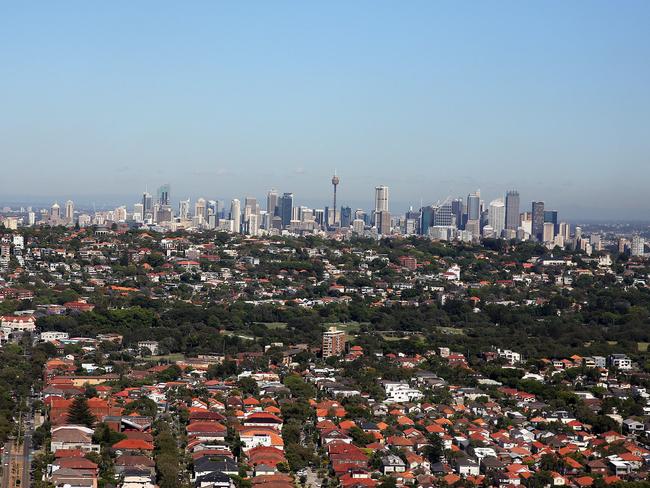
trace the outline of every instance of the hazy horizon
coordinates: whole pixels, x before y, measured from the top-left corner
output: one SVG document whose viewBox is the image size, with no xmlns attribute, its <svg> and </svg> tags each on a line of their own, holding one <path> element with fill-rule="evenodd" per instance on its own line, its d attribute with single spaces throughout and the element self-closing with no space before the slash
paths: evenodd
<svg viewBox="0 0 650 488">
<path fill-rule="evenodd" d="M 370 1 L 313 3 L 293 2 L 129 2 L 93 3 L 72 1 L 63 3 L 9 4 L 0 5 L 0 61 L 5 69 L 0 84 L 3 109 L 0 113 L 0 202 L 42 198 L 132 205 L 146 187 L 152 194 L 160 184 L 171 183 L 173 201 L 200 196 L 225 199 L 252 195 L 263 201 L 269 188 L 295 193 L 296 203 L 323 207 L 331 201 L 330 177 L 336 168 L 341 176 L 339 203 L 370 208 L 374 185 L 388 184 L 394 211 L 480 190 L 487 203 L 512 188 L 521 191 L 523 211 L 532 200 L 543 200 L 563 218 L 645 220 L 647 183 L 650 179 L 650 38 L 648 2 L 552 1 L 536 4 L 516 2 L 407 2 Z"/>
</svg>

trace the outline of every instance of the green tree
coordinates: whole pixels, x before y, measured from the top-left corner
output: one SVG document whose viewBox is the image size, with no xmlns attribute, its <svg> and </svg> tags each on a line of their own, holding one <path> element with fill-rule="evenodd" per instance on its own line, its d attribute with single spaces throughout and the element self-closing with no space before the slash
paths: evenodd
<svg viewBox="0 0 650 488">
<path fill-rule="evenodd" d="M 88 427 L 92 427 L 96 421 L 95 417 L 92 414 L 88 405 L 88 399 L 84 396 L 78 396 L 73 401 L 69 409 L 67 419 L 68 423 L 71 424 L 84 425 Z"/>
</svg>

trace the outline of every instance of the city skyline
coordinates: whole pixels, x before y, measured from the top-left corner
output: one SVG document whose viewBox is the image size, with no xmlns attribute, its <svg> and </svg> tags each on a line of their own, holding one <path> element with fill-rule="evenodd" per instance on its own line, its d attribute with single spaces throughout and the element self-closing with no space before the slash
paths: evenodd
<svg viewBox="0 0 650 488">
<path fill-rule="evenodd" d="M 2 62 L 10 68 L 0 82 L 5 97 L 0 122 L 1 167 L 10 169 L 11 178 L 0 178 L 0 201 L 15 201 L 38 197 L 98 201 L 138 194 L 149 183 L 172 181 L 177 196 L 264 194 L 269 187 L 285 188 L 323 202 L 332 200 L 328 182 L 335 167 L 345 176 L 337 199 L 350 201 L 382 182 L 390 186 L 392 199 L 406 208 L 423 200 L 459 195 L 474 187 L 495 198 L 505 188 L 518 188 L 524 199 L 544 197 L 574 217 L 596 218 L 609 209 L 607 218 L 646 219 L 644 183 L 650 178 L 648 127 L 650 66 L 640 61 L 650 56 L 650 34 L 646 27 L 650 4 L 630 1 L 623 9 L 611 2 L 572 3 L 548 2 L 543 8 L 514 2 L 472 5 L 467 9 L 451 3 L 415 2 L 397 13 L 391 2 L 332 3 L 315 5 L 293 3 L 240 5 L 197 2 L 193 9 L 144 2 L 97 7 L 74 1 L 63 6 L 43 3 L 38 10 L 22 5 L 6 6 L 0 19 L 3 43 Z M 152 22 L 140 22 L 154 12 Z"/>
</svg>

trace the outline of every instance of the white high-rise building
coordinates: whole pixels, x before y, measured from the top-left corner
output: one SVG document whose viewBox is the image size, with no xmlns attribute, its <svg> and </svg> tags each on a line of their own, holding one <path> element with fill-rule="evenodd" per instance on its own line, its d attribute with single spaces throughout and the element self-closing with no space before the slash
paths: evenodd
<svg viewBox="0 0 650 488">
<path fill-rule="evenodd" d="M 188 199 L 186 200 L 181 200 L 179 203 L 179 218 L 182 220 L 187 220 L 189 219 L 190 209 L 190 200 Z"/>
<path fill-rule="evenodd" d="M 554 241 L 555 235 L 555 228 L 554 223 L 550 222 L 545 222 L 543 225 L 543 242 L 547 243 L 552 242 Z"/>
<path fill-rule="evenodd" d="M 384 212 L 389 212 L 389 187 L 382 185 L 375 187 L 375 207 L 374 209 L 375 213 Z"/>
<path fill-rule="evenodd" d="M 239 233 L 241 229 L 241 203 L 239 199 L 234 199 L 231 201 L 230 218 L 233 222 L 233 232 Z"/>
<path fill-rule="evenodd" d="M 488 209 L 488 221 L 493 230 L 494 237 L 499 238 L 501 237 L 506 224 L 506 208 L 503 199 L 499 198 L 490 202 Z"/>
<path fill-rule="evenodd" d="M 637 234 L 635 234 L 632 238 L 630 246 L 630 252 L 631 256 L 643 256 L 645 253 L 645 242 L 644 238 Z"/>
<path fill-rule="evenodd" d="M 203 198 L 199 198 L 195 204 L 194 217 L 200 225 L 205 220 L 207 207 L 206 204 L 206 200 Z"/>
<path fill-rule="evenodd" d="M 72 224 L 74 221 L 74 204 L 72 200 L 68 200 L 65 205 L 65 219 L 68 224 Z"/>
</svg>

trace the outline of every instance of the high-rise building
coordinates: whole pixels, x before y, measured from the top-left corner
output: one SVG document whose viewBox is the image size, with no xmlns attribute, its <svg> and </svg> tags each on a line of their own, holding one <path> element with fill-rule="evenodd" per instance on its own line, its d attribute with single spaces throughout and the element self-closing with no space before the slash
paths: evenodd
<svg viewBox="0 0 650 488">
<path fill-rule="evenodd" d="M 233 223 L 233 231 L 237 233 L 241 232 L 241 204 L 239 199 L 234 199 L 231 201 L 230 214 L 230 219 Z"/>
<path fill-rule="evenodd" d="M 147 218 L 151 218 L 153 214 L 153 200 L 152 195 L 145 191 L 142 198 L 143 212 L 143 220 Z"/>
<path fill-rule="evenodd" d="M 378 212 L 389 211 L 389 190 L 387 186 L 384 185 L 380 185 L 375 188 L 374 209 L 372 215 L 372 224 L 377 225 L 376 219 Z"/>
<path fill-rule="evenodd" d="M 551 222 L 544 222 L 543 227 L 543 234 L 542 241 L 546 243 L 551 242 L 554 240 L 555 236 L 555 225 Z"/>
<path fill-rule="evenodd" d="M 179 218 L 182 220 L 188 220 L 190 215 L 190 200 L 188 199 L 186 200 L 181 200 L 179 203 Z"/>
<path fill-rule="evenodd" d="M 389 188 L 384 185 L 380 185 L 375 188 L 375 205 L 374 210 L 376 213 L 384 211 L 389 211 Z"/>
<path fill-rule="evenodd" d="M 644 256 L 645 252 L 645 239 L 638 234 L 634 234 L 631 240 L 630 248 L 630 252 L 631 256 Z"/>
<path fill-rule="evenodd" d="M 259 206 L 257 200 L 258 199 L 254 197 L 246 196 L 244 202 L 244 207 L 250 207 L 251 211 L 251 213 L 258 214 L 259 214 Z"/>
<path fill-rule="evenodd" d="M 133 220 L 137 222 L 141 222 L 143 219 L 143 207 L 142 203 L 135 203 L 133 207 L 133 217 L 132 215 Z"/>
<path fill-rule="evenodd" d="M 452 209 L 452 213 L 454 216 L 457 228 L 462 228 L 464 223 L 463 220 L 464 206 L 462 198 L 456 198 L 451 203 Z"/>
<path fill-rule="evenodd" d="M 386 211 L 381 211 L 376 214 L 376 225 L 378 233 L 382 235 L 389 235 L 391 232 L 391 216 L 390 212 Z"/>
<path fill-rule="evenodd" d="M 266 210 L 271 217 L 278 215 L 278 205 L 279 195 L 277 191 L 273 189 L 267 193 L 267 206 Z"/>
<path fill-rule="evenodd" d="M 470 193 L 467 198 L 467 220 L 478 221 L 480 220 L 480 192 Z"/>
<path fill-rule="evenodd" d="M 340 226 L 344 228 L 346 227 L 350 227 L 352 220 L 352 211 L 351 207 L 342 207 L 341 210 L 340 222 Z"/>
<path fill-rule="evenodd" d="M 455 217 L 452 208 L 452 202 L 446 200 L 444 203 L 436 207 L 433 218 L 433 226 L 452 226 L 456 225 Z"/>
<path fill-rule="evenodd" d="M 291 223 L 293 210 L 293 201 L 294 197 L 293 193 L 285 192 L 280 199 L 279 208 L 280 206 L 280 216 L 282 220 L 282 226 L 287 227 Z"/>
<path fill-rule="evenodd" d="M 157 203 L 161 206 L 165 206 L 169 205 L 170 197 L 170 184 L 164 184 L 159 187 L 157 191 Z"/>
<path fill-rule="evenodd" d="M 207 212 L 207 206 L 205 198 L 199 198 L 195 204 L 194 217 L 198 218 L 199 224 L 206 220 Z"/>
<path fill-rule="evenodd" d="M 520 225 L 520 197 L 518 191 L 511 190 L 506 193 L 505 210 L 506 214 L 505 218 L 506 220 L 505 225 L 507 229 L 517 230 Z"/>
<path fill-rule="evenodd" d="M 506 206 L 501 198 L 491 201 L 488 208 L 488 221 L 493 230 L 494 237 L 499 238 L 501 237 L 506 224 Z"/>
<path fill-rule="evenodd" d="M 60 207 L 58 203 L 59 202 L 53 202 L 55 203 L 51 206 L 50 213 L 50 220 L 53 224 L 57 224 L 59 223 L 61 218 Z"/>
<path fill-rule="evenodd" d="M 558 212 L 556 211 L 549 211 L 545 210 L 544 213 L 544 222 L 547 223 L 553 223 L 554 227 L 554 231 L 557 233 L 559 229 L 558 226 Z"/>
<path fill-rule="evenodd" d="M 333 202 L 331 222 L 331 226 L 336 226 L 338 221 L 337 216 L 337 189 L 339 182 L 340 184 L 340 179 L 338 175 L 337 175 L 335 171 L 331 181 L 333 188 Z"/>
<path fill-rule="evenodd" d="M 420 226 L 419 233 L 422 235 L 428 235 L 430 226 L 433 226 L 435 210 L 433 206 L 429 205 L 421 208 L 420 215 Z"/>
<path fill-rule="evenodd" d="M 68 200 L 65 205 L 65 219 L 68 224 L 70 224 L 74 223 L 74 203 L 72 200 Z"/>
<path fill-rule="evenodd" d="M 531 236 L 539 241 L 543 241 L 544 225 L 544 202 L 532 202 L 532 217 Z"/>
<path fill-rule="evenodd" d="M 356 234 L 361 234 L 364 232 L 365 226 L 365 221 L 362 219 L 358 219 L 358 218 L 353 220 L 352 225 L 353 232 Z"/>
<path fill-rule="evenodd" d="M 339 330 L 335 327 L 331 327 L 323 333 L 322 342 L 322 357 L 326 358 L 334 356 L 339 356 L 345 352 L 345 346 L 346 342 L 345 337 L 345 332 Z"/>
</svg>

